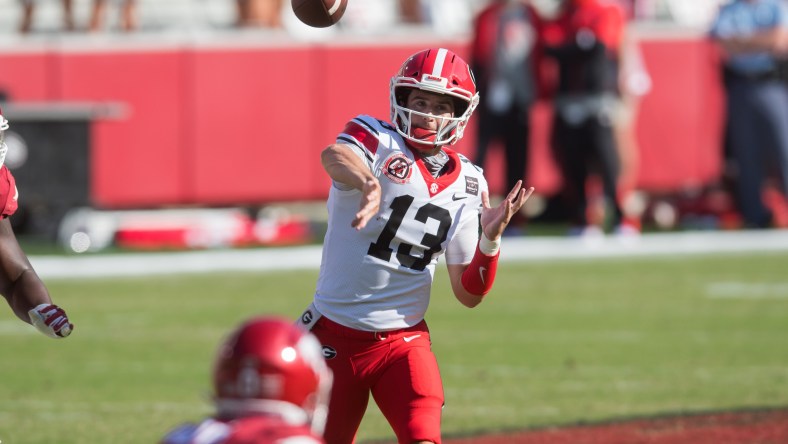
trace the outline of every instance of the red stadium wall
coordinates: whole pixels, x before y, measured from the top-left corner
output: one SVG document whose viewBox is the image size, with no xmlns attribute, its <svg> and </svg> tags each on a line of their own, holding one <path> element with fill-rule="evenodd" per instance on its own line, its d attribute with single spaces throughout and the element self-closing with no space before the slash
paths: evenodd
<svg viewBox="0 0 788 444">
<path fill-rule="evenodd" d="M 90 160 L 91 198 L 98 208 L 148 207 L 185 204 L 212 205 L 254 204 L 295 199 L 323 199 L 329 183 L 319 164 L 319 151 L 331 142 L 347 120 L 361 112 L 388 119 L 388 80 L 404 58 L 428 44 L 422 43 L 400 45 L 342 45 L 294 44 L 279 46 L 223 46 L 173 45 L 161 47 L 113 47 L 109 44 L 77 49 L 64 45 L 0 52 L 0 88 L 15 102 L 47 101 L 118 102 L 127 106 L 121 119 L 98 120 L 93 124 Z M 645 62 L 653 81 L 653 90 L 643 99 L 637 129 L 640 146 L 639 185 L 646 190 L 667 191 L 715 180 L 720 170 L 722 103 L 714 54 L 709 44 L 699 39 L 670 40 L 654 39 L 642 42 Z M 541 192 L 554 192 L 560 183 L 547 148 L 550 108 L 541 103 L 535 111 L 531 169 L 525 175 Z M 487 169 L 493 191 L 502 191 L 501 154 L 495 149 Z M 472 124 L 457 149 L 472 157 L 475 128 Z M 466 56 L 465 43 L 429 42 L 430 46 L 441 44 Z"/>
</svg>

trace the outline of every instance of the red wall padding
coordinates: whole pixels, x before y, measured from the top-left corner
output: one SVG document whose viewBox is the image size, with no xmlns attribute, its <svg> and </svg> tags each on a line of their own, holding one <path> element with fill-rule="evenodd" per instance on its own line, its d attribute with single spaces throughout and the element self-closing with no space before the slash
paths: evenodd
<svg viewBox="0 0 788 444">
<path fill-rule="evenodd" d="M 184 204 L 217 205 L 250 204 L 299 199 L 324 199 L 329 182 L 320 165 L 319 151 L 331 142 L 347 120 L 362 112 L 388 120 L 388 81 L 406 57 L 426 46 L 444 45 L 464 56 L 468 50 L 462 43 L 430 42 L 424 44 L 335 46 L 312 44 L 276 46 L 203 47 L 186 45 L 170 47 L 77 49 L 60 46 L 0 53 L 0 87 L 15 101 L 78 101 L 117 102 L 125 104 L 126 113 L 118 119 L 97 120 L 93 125 L 90 157 L 92 198 L 98 207 L 121 208 Z M 720 170 L 722 103 L 715 53 L 707 41 L 685 40 L 644 40 L 643 54 L 653 82 L 653 90 L 643 99 L 637 129 L 640 146 L 639 186 L 647 190 L 668 191 L 715 180 Z M 533 114 L 532 161 L 525 180 L 547 194 L 556 191 L 561 182 L 548 152 L 550 107 L 540 103 Z M 502 154 L 494 149 L 486 169 L 493 192 L 502 192 Z M 475 126 L 472 122 L 457 149 L 473 158 Z"/>
</svg>

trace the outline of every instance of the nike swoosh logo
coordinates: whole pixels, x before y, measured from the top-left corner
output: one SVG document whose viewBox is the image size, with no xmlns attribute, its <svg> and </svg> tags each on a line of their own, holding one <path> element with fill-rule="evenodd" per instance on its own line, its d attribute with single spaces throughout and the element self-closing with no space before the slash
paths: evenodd
<svg viewBox="0 0 788 444">
<path fill-rule="evenodd" d="M 467 198 L 469 196 L 458 196 L 456 193 L 452 195 L 452 200 L 455 201 Z"/>
<path fill-rule="evenodd" d="M 481 279 L 483 285 L 485 285 L 485 277 L 484 273 L 488 270 L 487 269 L 486 267 L 479 267 L 479 271 Z"/>
<path fill-rule="evenodd" d="M 419 335 L 416 335 L 405 337 L 403 339 L 406 343 L 410 342 L 415 339 L 422 336 L 420 335 L 422 334 L 417 334 Z"/>
</svg>

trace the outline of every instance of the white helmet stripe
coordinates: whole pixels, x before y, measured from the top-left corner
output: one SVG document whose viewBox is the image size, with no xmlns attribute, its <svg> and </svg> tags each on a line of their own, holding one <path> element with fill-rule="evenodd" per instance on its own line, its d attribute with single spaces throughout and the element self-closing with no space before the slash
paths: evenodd
<svg viewBox="0 0 788 444">
<path fill-rule="evenodd" d="M 435 63 L 431 75 L 437 77 L 443 77 L 441 75 L 448 50 L 440 47 L 437 54 Z"/>
</svg>

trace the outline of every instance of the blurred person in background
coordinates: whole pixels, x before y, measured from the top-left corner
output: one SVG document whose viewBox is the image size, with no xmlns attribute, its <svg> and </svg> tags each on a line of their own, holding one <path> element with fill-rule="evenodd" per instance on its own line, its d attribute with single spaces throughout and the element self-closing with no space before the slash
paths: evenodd
<svg viewBox="0 0 788 444">
<path fill-rule="evenodd" d="M 24 34 L 30 33 L 33 28 L 33 20 L 36 7 L 41 0 L 20 0 L 22 7 L 22 16 L 19 31 Z M 67 31 L 75 31 L 75 24 L 73 14 L 73 0 L 62 0 L 63 16 L 63 29 Z"/>
<path fill-rule="evenodd" d="M 637 125 L 641 100 L 652 90 L 652 79 L 644 60 L 639 37 L 630 26 L 626 26 L 619 49 L 618 76 L 619 100 L 613 115 L 613 128 L 615 141 L 620 160 L 620 170 L 617 183 L 618 196 L 622 206 L 624 229 L 639 230 L 645 203 L 638 189 L 640 162 L 640 147 L 637 135 Z M 633 17 L 633 10 L 625 5 L 624 9 L 628 20 Z"/>
<path fill-rule="evenodd" d="M 322 432 L 325 421 L 328 398 L 332 381 L 331 373 L 325 363 L 319 342 L 315 337 L 287 320 L 269 316 L 250 319 L 234 330 L 220 346 L 216 356 L 213 371 L 213 398 L 216 408 L 215 415 L 198 423 L 183 424 L 168 433 L 161 442 L 165 444 L 230 444 L 323 443 Z"/>
<path fill-rule="evenodd" d="M 126 32 L 129 32 L 137 29 L 138 25 L 136 10 L 136 0 L 112 0 L 113 3 L 119 4 L 120 9 L 119 24 L 120 29 Z M 97 32 L 102 31 L 105 27 L 105 22 L 107 14 L 108 4 L 111 0 L 94 0 L 89 21 L 88 30 L 91 32 Z"/>
<path fill-rule="evenodd" d="M 12 174 L 4 164 L 5 157 L 8 149 L 3 137 L 9 126 L 8 121 L 4 118 L 0 109 L 0 291 L 16 316 L 23 321 L 32 325 L 42 333 L 53 338 L 63 338 L 69 336 L 74 327 L 70 322 L 64 310 L 53 304 L 46 287 L 33 268 L 18 242 L 8 218 L 17 210 L 19 194 Z"/>
<path fill-rule="evenodd" d="M 425 12 L 422 4 L 422 0 L 398 0 L 399 8 L 400 22 L 407 24 L 425 24 Z"/>
<path fill-rule="evenodd" d="M 537 97 L 532 53 L 537 35 L 533 27 L 534 12 L 524 0 L 493 0 L 478 14 L 474 22 L 471 49 L 471 66 L 476 78 L 481 99 L 478 111 L 477 148 L 475 164 L 484 167 L 490 145 L 494 142 L 502 143 L 505 155 L 506 174 L 505 189 L 511 189 L 526 173 L 529 154 L 530 120 L 530 110 Z M 525 216 L 518 212 L 512 219 L 506 232 L 512 233 L 523 228 L 526 221 Z"/>
<path fill-rule="evenodd" d="M 518 182 L 497 207 L 490 207 L 487 183 L 481 170 L 449 147 L 460 139 L 480 98 L 469 65 L 456 54 L 441 47 L 421 51 L 408 58 L 391 79 L 389 91 L 391 123 L 362 114 L 349 121 L 334 143 L 323 150 L 321 161 L 332 182 L 327 203 L 329 218 L 314 301 L 301 317 L 301 323 L 319 338 L 335 379 L 324 438 L 331 444 L 352 443 L 369 403 L 370 393 L 401 443 L 441 443 L 441 414 L 444 402 L 443 386 L 425 318 L 438 259 L 444 252 L 451 288 L 457 300 L 469 309 L 480 304 L 494 285 L 502 234 L 510 220 L 534 191 Z"/>
<path fill-rule="evenodd" d="M 236 26 L 243 28 L 279 28 L 283 27 L 282 16 L 283 0 L 236 0 L 237 14 L 237 19 Z"/>
<path fill-rule="evenodd" d="M 569 214 L 571 235 L 600 235 L 609 227 L 621 234 L 635 234 L 639 232 L 639 222 L 624 217 L 619 190 L 619 181 L 621 170 L 621 154 L 618 139 L 617 117 L 622 105 L 620 83 L 621 51 L 626 29 L 625 13 L 618 4 L 601 0 L 541 0 L 535 3 L 539 8 L 537 26 L 540 52 L 553 67 L 556 74 L 553 96 L 554 116 L 552 126 L 552 149 L 563 178 L 562 196 Z M 601 198 L 601 206 L 589 199 L 592 192 L 593 178 L 598 176 Z"/>
<path fill-rule="evenodd" d="M 764 201 L 764 185 L 770 173 L 770 166 L 775 166 L 782 182 L 782 203 L 784 207 L 788 189 L 788 80 L 784 60 L 788 52 L 788 6 L 784 0 L 734 0 L 721 7 L 709 33 L 723 51 L 723 73 L 727 104 L 727 145 L 735 171 L 735 184 L 737 201 L 745 226 L 751 228 L 766 228 L 774 225 L 774 215 Z"/>
</svg>

